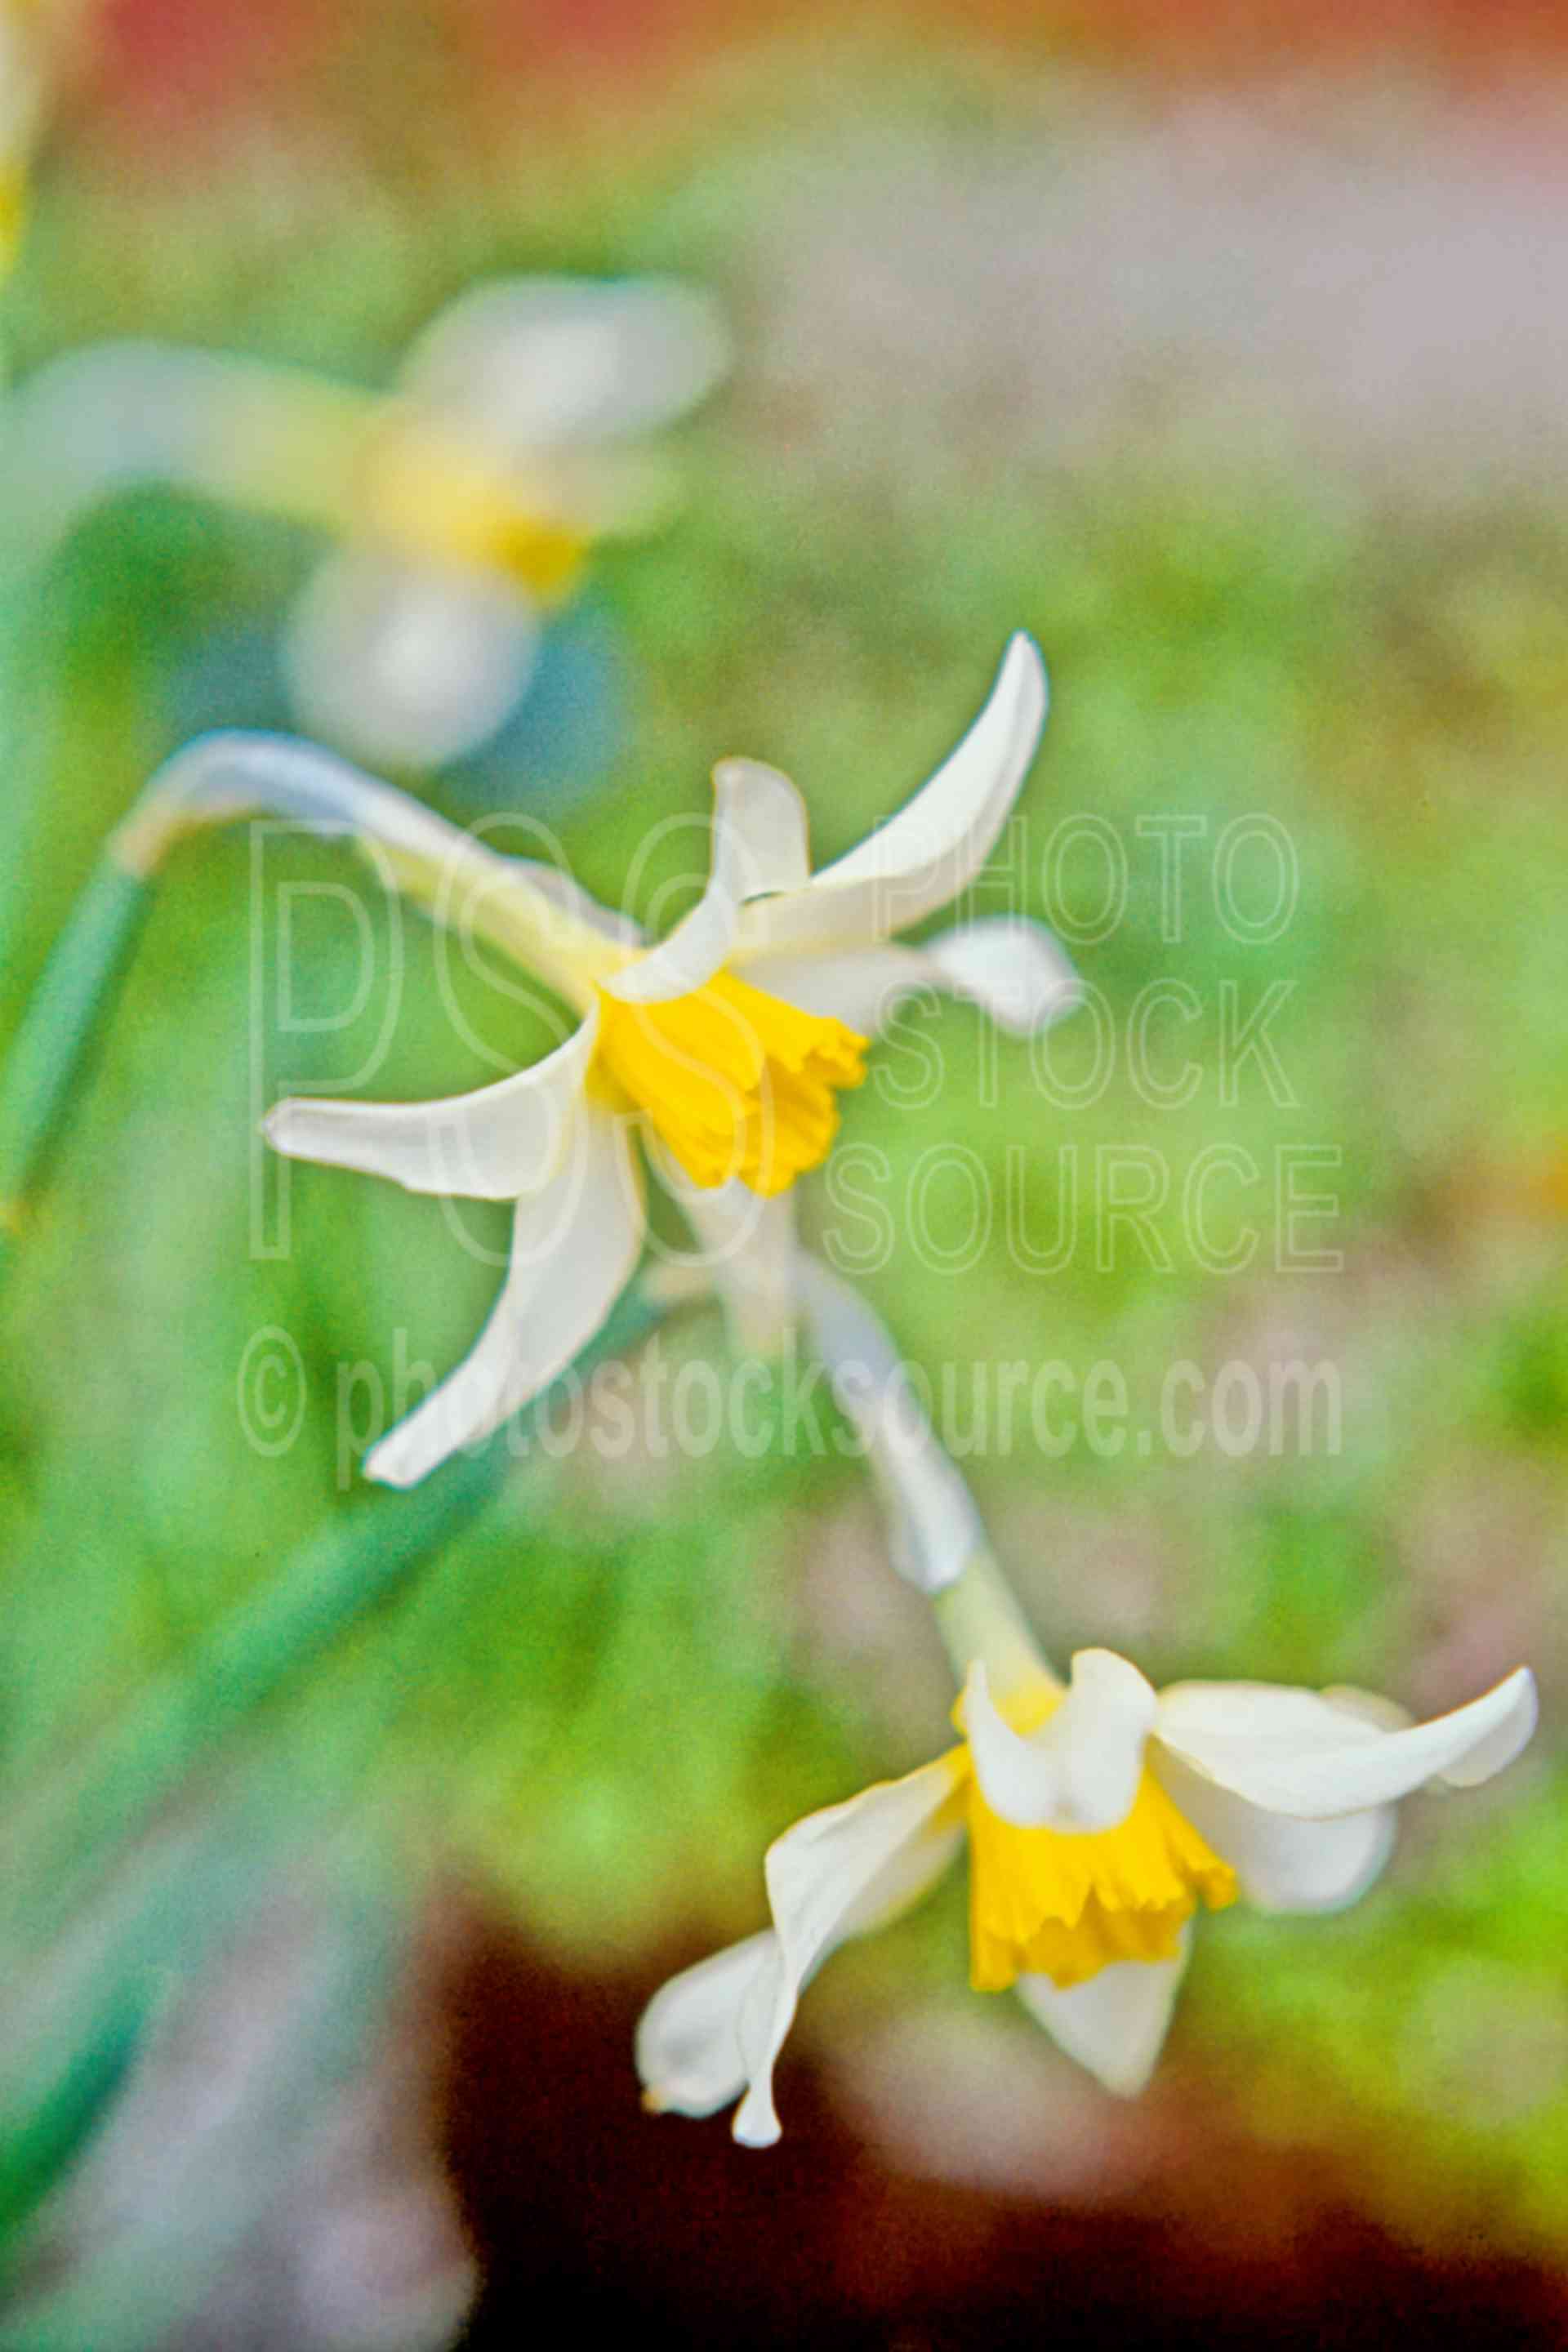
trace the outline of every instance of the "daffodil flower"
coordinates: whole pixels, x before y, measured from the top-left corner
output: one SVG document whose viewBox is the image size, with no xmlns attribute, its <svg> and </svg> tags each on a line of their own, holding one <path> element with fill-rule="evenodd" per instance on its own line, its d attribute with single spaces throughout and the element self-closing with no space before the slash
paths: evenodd
<svg viewBox="0 0 1568 2352">
<path fill-rule="evenodd" d="M 988 701 L 957 750 L 896 817 L 844 857 L 812 874 L 801 797 L 777 771 L 737 759 L 716 769 L 711 865 L 707 888 L 689 915 L 657 946 L 551 868 L 500 856 L 406 797 L 316 751 L 270 739 L 214 738 L 174 760 L 122 828 L 116 854 L 138 872 L 158 863 L 181 830 L 262 808 L 360 837 L 441 919 L 474 929 L 546 981 L 582 1018 L 562 1045 L 540 1062 L 474 1094 L 409 1105 L 296 1097 L 278 1104 L 264 1129 L 279 1152 L 388 1178 L 417 1192 L 515 1201 L 510 1266 L 499 1301 L 468 1359 L 366 1457 L 369 1475 L 402 1486 L 491 1430 L 557 1375 L 599 1327 L 637 1265 L 645 1235 L 644 1179 L 634 1136 L 687 1210 L 752 1337 L 772 1315 L 789 1311 L 794 1254 L 788 1188 L 830 1150 L 840 1092 L 859 1083 L 869 1032 L 905 991 L 941 985 L 978 1002 L 1015 1029 L 1050 1020 L 1075 1000 L 1076 984 L 1055 943 L 1035 925 L 1009 919 L 964 926 L 919 948 L 891 944 L 891 933 L 931 914 L 966 888 L 994 844 L 1033 757 L 1046 710 L 1044 670 L 1031 640 L 1013 639 Z"/>
<path fill-rule="evenodd" d="M 779 2137 L 772 2075 L 803 1990 L 837 1947 L 900 1916 L 933 1885 L 969 1841 L 971 1981 L 977 1991 L 1013 1989 L 1058 2043 L 1113 2091 L 1130 2096 L 1147 2083 L 1165 2036 L 1197 1912 L 1244 1900 L 1268 1912 L 1329 1911 L 1353 1902 L 1380 1873 L 1394 1840 L 1395 1801 L 1423 1787 L 1471 1787 L 1505 1767 L 1523 1748 L 1536 1721 L 1533 1678 L 1522 1668 L 1469 1704 L 1418 1726 L 1390 1702 L 1354 1691 L 1189 1681 L 1157 1693 L 1133 1664 L 1104 1649 L 1075 1654 L 1065 1688 L 1042 1662 L 997 1699 L 977 1658 L 957 1716 L 967 1736 L 935 1761 L 799 1822 L 769 1848 L 764 1867 L 772 1927 L 677 1976 L 654 1997 L 638 2028 L 637 2063 L 649 2107 L 701 2116 L 739 2101 L 733 2136 L 744 2145 L 767 2146 Z"/>
<path fill-rule="evenodd" d="M 247 509 L 281 513 L 328 532 L 338 543 L 305 590 L 287 630 L 284 662 L 294 706 L 305 729 L 369 761 L 429 767 L 472 751 L 499 730 L 525 688 L 537 653 L 541 612 L 573 591 L 592 542 L 647 529 L 672 505 L 676 478 L 650 438 L 708 394 L 728 365 L 728 343 L 710 301 L 673 281 L 524 278 L 484 284 L 459 297 L 415 342 L 391 395 L 372 394 L 299 370 L 145 341 L 96 345 L 53 362 L 11 402 L 3 446 L 8 558 L 35 562 L 98 499 L 140 481 L 161 480 Z"/>
<path fill-rule="evenodd" d="M 1058 2043 L 1114 2092 L 1130 2096 L 1147 2083 L 1164 2039 L 1198 1913 L 1241 1900 L 1269 1912 L 1323 1912 L 1350 1905 L 1375 1880 L 1391 1852 L 1397 1801 L 1422 1788 L 1470 1788 L 1519 1755 L 1537 1719 L 1533 1677 L 1521 1667 L 1476 1700 L 1419 1725 L 1394 1702 L 1346 1688 L 1320 1691 L 1254 1683 L 1185 1682 L 1157 1691 L 1133 1664 L 1106 1649 L 1079 1651 L 1065 1685 L 1045 1662 L 977 1535 L 916 1443 L 889 1445 L 887 1420 L 865 1413 L 861 1423 L 904 1517 L 924 1525 L 923 1560 L 967 1559 L 937 1601 L 938 1617 L 964 1687 L 953 1715 L 962 1740 L 932 1762 L 795 1823 L 766 1853 L 770 1927 L 676 1977 L 656 1995 L 640 2022 L 636 2058 L 649 2107 L 698 2116 L 738 2103 L 733 2131 L 743 2145 L 770 2145 L 779 2135 L 772 2074 L 804 1989 L 836 1948 L 907 1911 L 968 1847 L 970 1974 L 976 1990 L 1013 1990 Z M 837 1319 L 822 1310 L 834 1279 L 818 1270 L 812 1320 L 837 1377 L 848 1368 L 838 1344 L 865 1338 L 865 1307 Z"/>
</svg>

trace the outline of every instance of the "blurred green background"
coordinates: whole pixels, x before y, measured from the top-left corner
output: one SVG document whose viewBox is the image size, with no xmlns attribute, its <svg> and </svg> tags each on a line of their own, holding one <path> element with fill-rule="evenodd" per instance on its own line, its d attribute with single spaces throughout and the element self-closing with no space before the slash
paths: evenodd
<svg viewBox="0 0 1568 2352">
<path fill-rule="evenodd" d="M 1000 1224 L 960 1272 L 901 1245 L 866 1286 L 916 1362 L 1103 1360 L 1147 1412 L 1167 1366 L 1334 1366 L 1343 1396 L 1339 1448 L 1235 1454 L 1024 1444 L 965 1467 L 1054 1651 L 1106 1641 L 1175 1675 L 1355 1680 L 1426 1710 L 1530 1660 L 1542 1684 L 1543 1727 L 1500 1783 L 1453 1804 L 1408 1807 L 1394 1866 L 1353 1914 L 1325 1922 L 1228 1916 L 1207 1930 L 1153 2097 L 1161 2162 L 1217 2105 L 1237 2127 L 1324 2169 L 1333 2193 L 1424 2239 L 1482 2233 L 1508 2248 L 1568 2243 L 1568 1922 L 1559 1707 L 1568 1497 L 1568 438 L 1560 407 L 1563 186 L 1550 59 L 1512 82 L 1490 53 L 1318 39 L 1308 23 L 1246 84 L 1199 10 L 1103 26 L 938 16 L 793 31 L 702 11 L 652 30 L 608 11 L 595 30 L 474 5 L 363 19 L 296 8 L 269 26 L 122 5 L 79 27 L 37 167 L 36 210 L 4 320 L 14 376 L 76 342 L 149 334 L 386 381 L 412 333 L 475 278 L 508 271 L 672 272 L 711 289 L 737 344 L 731 384 L 682 431 L 685 509 L 665 532 L 596 558 L 575 625 L 611 647 L 618 721 L 566 779 L 542 730 L 485 787 L 558 829 L 579 877 L 613 904 L 655 820 L 704 808 L 717 757 L 746 752 L 799 781 L 819 860 L 853 842 L 921 780 L 977 705 L 1006 633 L 1030 628 L 1052 676 L 1055 709 L 1024 803 L 1031 911 L 1060 915 L 1042 892 L 1040 846 L 1063 817 L 1107 820 L 1127 851 L 1131 891 L 1121 920 L 1073 954 L 1124 1038 L 1128 1010 L 1148 982 L 1195 991 L 1203 1017 L 1161 1041 L 1203 1071 L 1179 1110 L 1146 1101 L 1122 1054 L 1089 1103 L 1050 1100 L 1005 1043 L 994 1100 L 983 1098 L 978 1023 L 957 1008 L 929 1024 L 943 1055 L 938 1097 L 901 1109 L 875 1082 L 845 1122 L 900 1226 L 931 1147 L 957 1141 L 1004 1187 L 1010 1146 L 1027 1152 L 1029 1225 L 1044 1248 L 1058 1211 L 1059 1149 L 1074 1146 L 1084 1187 L 1075 1247 L 1052 1275 L 1019 1273 Z M 366 1840 L 462 1859 L 574 1969 L 637 1976 L 760 1924 L 763 1844 L 792 1819 L 907 1766 L 944 1738 L 948 1699 L 932 1636 L 881 1557 L 854 1466 L 721 1448 L 698 1461 L 535 1467 L 271 1708 L 266 1728 L 301 1807 L 346 1805 Z M 287 1255 L 251 1255 L 253 947 L 248 850 L 241 835 L 206 839 L 173 864 L 83 1101 L 44 1195 L 28 1209 L 0 1356 L 0 1767 L 9 1809 L 273 1574 L 287 1548 L 360 1503 L 342 1489 L 334 1407 L 345 1367 L 455 1362 L 495 1277 L 458 1246 L 438 1207 L 341 1173 L 293 1171 Z M 157 761 L 203 725 L 280 719 L 266 700 L 264 647 L 320 547 L 305 533 L 152 489 L 106 505 L 4 611 L 0 1020 L 17 1017 L 114 820 Z M 1066 2194 L 1101 2195 L 1086 2099 L 1005 2006 L 965 1989 L 957 1884 L 898 1932 L 845 1956 L 798 2030 L 831 2071 L 874 2027 L 916 2069 L 939 2032 L 995 2038 L 1072 2121 Z M 391 1056 L 374 1091 L 449 1093 L 490 1075 L 435 985 L 436 950 L 416 919 Z M 1210 889 L 1213 845 L 1231 820 L 1267 812 L 1300 861 L 1293 919 L 1273 941 L 1233 937 Z M 1091 1172 L 1097 1146 L 1152 1146 L 1173 1172 L 1162 1269 L 1123 1234 L 1102 1264 Z M 1266 1172 L 1247 1198 L 1215 1189 L 1221 1239 L 1240 1209 L 1265 1236 L 1247 1269 L 1224 1275 L 1194 1256 L 1181 1181 L 1202 1150 L 1237 1146 Z M 1337 1272 L 1280 1272 L 1268 1249 L 1280 1148 L 1322 1146 Z M 296 1341 L 310 1400 L 296 1442 L 260 1455 L 247 1441 L 237 1387 L 249 1341 L 278 1326 Z M 1289 984 L 1269 1032 L 1294 1101 L 1281 1104 L 1255 1062 L 1221 1099 L 1218 1006 L 1228 983 L 1245 1009 Z M 917 2101 L 919 2116 L 850 2083 L 887 2147 L 940 2171 L 961 2074 Z M 295 977 L 329 1013 L 353 984 L 356 945 L 329 902 L 300 916 Z M 370 1051 L 381 1005 L 263 1069 L 269 1092 L 331 1081 Z M 1199 819 L 1179 940 L 1163 937 L 1151 815 Z M 541 1037 L 475 979 L 465 1016 L 496 1052 L 528 1055 Z M 1062 1094 L 1090 1087 L 1098 1033 L 1080 1013 L 1050 1042 Z M 268 847 L 268 871 L 306 881 L 351 870 L 334 848 L 300 838 Z M 933 1184 L 931 1233 L 955 1257 L 970 1204 L 963 1182 Z M 466 823 L 477 812 L 462 773 L 404 780 Z M 677 1354 L 722 1348 L 716 1317 L 683 1320 L 658 1343 Z M 692 833 L 671 839 L 639 884 L 689 874 Z M 807 1225 L 847 1230 L 820 1178 L 803 1187 Z"/>
</svg>

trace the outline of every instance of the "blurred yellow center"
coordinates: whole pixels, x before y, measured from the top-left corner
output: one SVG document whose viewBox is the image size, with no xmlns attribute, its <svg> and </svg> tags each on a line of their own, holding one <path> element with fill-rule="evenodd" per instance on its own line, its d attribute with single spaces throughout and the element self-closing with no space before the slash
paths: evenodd
<svg viewBox="0 0 1568 2352">
<path fill-rule="evenodd" d="M 655 1004 L 631 1004 L 601 992 L 596 1071 L 625 1099 L 644 1110 L 659 1138 L 691 1181 L 707 1190 L 738 1177 L 757 1193 L 772 1197 L 826 1158 L 838 1126 L 837 1091 L 861 1083 L 868 1041 L 835 1019 L 810 1014 L 725 973 L 689 994 Z"/>
<path fill-rule="evenodd" d="M 536 508 L 456 437 L 395 413 L 383 417 L 369 437 L 357 494 L 372 532 L 416 554 L 503 573 L 544 598 L 569 589 L 584 553 L 581 537 L 550 516 L 542 499 Z"/>
<path fill-rule="evenodd" d="M 1015 1826 L 992 1811 L 972 1771 L 967 1790 L 971 1857 L 971 1975 L 977 1990 L 1005 1990 L 1022 1974 L 1042 1974 L 1064 1990 L 1089 1980 L 1108 1966 L 1125 1961 L 1158 1962 L 1176 1956 L 1182 1928 L 1201 1899 L 1211 1908 L 1223 1908 L 1237 1897 L 1236 1873 L 1208 1847 L 1146 1768 L 1127 1819 L 1110 1831 L 1079 1833 Z M 1016 1729 L 1035 1730 L 1060 1702 L 1060 1691 L 1047 1685 L 1005 1710 Z"/>
</svg>

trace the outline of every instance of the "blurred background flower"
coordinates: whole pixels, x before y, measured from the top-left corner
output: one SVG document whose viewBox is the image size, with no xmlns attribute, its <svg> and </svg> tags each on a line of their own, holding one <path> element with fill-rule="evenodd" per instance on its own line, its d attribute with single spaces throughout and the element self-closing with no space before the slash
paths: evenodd
<svg viewBox="0 0 1568 2352">
<path fill-rule="evenodd" d="M 303 522 L 340 541 L 300 594 L 283 637 L 282 669 L 293 719 L 309 733 L 373 761 L 412 769 L 445 763 L 489 743 L 529 687 L 540 656 L 542 612 L 571 595 L 594 541 L 653 528 L 678 500 L 679 479 L 668 457 L 634 444 L 699 401 L 724 370 L 725 341 L 713 307 L 690 289 L 654 280 L 605 283 L 563 278 L 500 278 L 467 291 L 418 337 L 391 394 L 380 399 L 300 371 L 143 341 L 87 346 L 45 369 L 13 397 L 0 455 L 0 499 L 12 565 L 35 567 L 98 501 L 151 482 Z M 207 682 L 215 699 L 244 682 L 221 665 Z"/>
<path fill-rule="evenodd" d="M 1414 1819 L 1392 1871 L 1355 1913 L 1313 1929 L 1239 1916 L 1205 1944 L 1149 2097 L 1117 2111 L 1003 2011 L 964 1994 L 960 1895 L 846 1953 L 816 1989 L 782 2077 L 790 2139 L 743 2185 L 721 2122 L 682 2135 L 637 2114 L 631 2029 L 662 1978 L 765 1916 L 757 1856 L 812 1808 L 910 1768 L 945 1737 L 946 1680 L 922 1601 L 889 1573 L 860 1471 L 772 1450 L 558 1448 L 272 1697 L 247 1768 L 310 1783 L 342 1851 L 381 1853 L 395 1947 L 430 1990 L 401 2032 L 437 2060 L 416 2169 L 486 2284 L 474 2340 L 508 2340 L 547 2273 L 608 2315 L 692 2336 L 1559 2339 L 1568 2261 L 1561 1601 L 1568 1520 L 1563 1054 L 1568 452 L 1562 413 L 1567 59 L 1560 24 L 1537 9 L 1383 0 L 1239 23 L 1208 0 L 849 15 L 705 0 L 656 10 L 132 1 L 86 10 L 55 75 L 28 219 L 3 298 L 10 382 L 93 343 L 133 338 L 310 373 L 375 394 L 444 311 L 496 279 L 652 278 L 703 290 L 725 320 L 735 365 L 681 432 L 685 502 L 658 532 L 596 553 L 590 595 L 545 628 L 531 686 L 483 749 L 417 779 L 423 795 L 540 856 L 547 815 L 574 872 L 605 901 L 665 929 L 700 875 L 712 760 L 746 753 L 806 784 L 816 856 L 855 843 L 957 736 L 980 661 L 1026 627 L 1052 674 L 1052 730 L 1021 804 L 1014 910 L 1052 926 L 1089 1003 L 1047 1052 L 994 1038 L 963 1007 L 913 1015 L 902 1089 L 868 1084 L 844 1122 L 851 1191 L 821 1197 L 811 1238 L 863 1283 L 942 1398 L 965 1465 L 1054 1654 L 1107 1643 L 1160 1681 L 1237 1675 L 1388 1688 L 1424 1716 L 1522 1657 L 1542 1682 L 1542 1729 L 1530 1757 L 1461 1806 Z M 314 1528 L 355 1514 L 344 1490 L 427 1363 L 455 1360 L 493 1295 L 504 1212 L 477 1206 L 455 1234 L 439 1205 L 338 1171 L 268 1166 L 254 1137 L 277 1096 L 450 1092 L 542 1052 L 545 1013 L 508 998 L 374 889 L 354 914 L 340 848 L 296 835 L 192 845 L 163 885 L 49 1189 L 27 1206 L 0 1361 L 0 1769 L 9 1813 L 104 1739 Z M 105 837 L 161 758 L 201 725 L 278 725 L 279 616 L 310 593 L 321 541 L 150 483 L 87 518 L 0 613 L 0 1022 L 18 1018 Z M 34 2183 L 13 2306 L 112 2234 L 121 2149 L 166 2106 L 132 2079 L 165 2064 L 141 2011 Z M 1209 1420 L 1191 1454 L 1164 1444 L 1154 1406 L 1168 1367 L 1264 1394 L 1290 1362 L 1330 1366 L 1340 1437 L 1235 1443 Z M 194 1876 L 171 1896 L 165 1968 L 181 2000 L 222 2017 L 246 1979 L 268 2048 L 308 2052 L 313 2012 L 238 1928 L 221 1952 L 195 1927 L 208 1907 Z M 974 1366 L 1119 1367 L 1134 1400 L 1128 1442 L 1094 1444 L 1080 1411 L 982 1433 Z M 100 1896 L 12 1897 L 7 1937 L 95 1951 Z M 722 1359 L 717 1317 L 659 1334 L 661 1377 Z M 316 1877 L 298 1947 L 369 1951 Z M 442 985 L 408 986 L 382 1037 L 395 953 Z M 293 1349 L 247 1405 L 259 1334 Z M 453 1948 L 420 1959 L 422 1903 L 453 1923 Z"/>
</svg>

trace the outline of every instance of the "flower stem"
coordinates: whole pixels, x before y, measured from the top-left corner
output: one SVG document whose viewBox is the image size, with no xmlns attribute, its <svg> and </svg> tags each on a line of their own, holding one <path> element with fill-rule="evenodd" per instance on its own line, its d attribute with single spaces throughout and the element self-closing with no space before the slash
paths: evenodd
<svg viewBox="0 0 1568 2352">
<path fill-rule="evenodd" d="M 1041 1679 L 1057 1680 L 1045 1660 L 1020 1606 L 998 1563 L 987 1551 L 975 1554 L 962 1577 L 931 1596 L 933 1614 L 961 1688 L 976 1659 L 985 1664 L 993 1692 L 999 1703 L 1014 1691 Z"/>
<path fill-rule="evenodd" d="M 106 854 L 79 898 L 52 953 L 10 1049 L 0 1081 L 0 1275 L 7 1269 L 19 1228 L 70 1105 L 74 1089 L 131 958 L 152 894 L 147 881 Z"/>
</svg>

